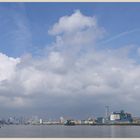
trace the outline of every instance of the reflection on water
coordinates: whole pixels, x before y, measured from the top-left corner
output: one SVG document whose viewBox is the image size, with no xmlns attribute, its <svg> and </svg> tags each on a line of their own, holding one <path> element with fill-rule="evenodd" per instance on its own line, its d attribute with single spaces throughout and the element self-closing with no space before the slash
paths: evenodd
<svg viewBox="0 0 140 140">
<path fill-rule="evenodd" d="M 126 127 L 125 129 L 124 126 L 110 126 L 110 137 L 114 138 L 115 137 L 125 137 L 125 131 Z M 123 129 L 121 131 L 121 127 L 123 127 Z M 126 135 L 126 137 L 127 137 L 127 136 Z"/>
<path fill-rule="evenodd" d="M 55 125 L 57 126 L 51 125 L 49 126 L 45 125 L 40 126 L 32 125 L 6 125 L 1 128 L 0 129 L 0 137 L 24 137 L 24 138 L 28 137 L 51 138 L 51 137 L 56 138 L 64 137 L 71 138 L 105 138 L 110 137 L 114 138 L 119 137 L 123 138 L 127 137 L 127 138 L 131 137 L 136 138 L 140 138 L 140 126 L 63 126 Z"/>
</svg>

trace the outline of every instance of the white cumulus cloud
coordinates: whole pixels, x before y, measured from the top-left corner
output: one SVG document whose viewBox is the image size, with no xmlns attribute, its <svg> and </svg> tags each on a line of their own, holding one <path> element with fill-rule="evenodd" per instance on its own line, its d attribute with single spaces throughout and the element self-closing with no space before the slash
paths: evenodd
<svg viewBox="0 0 140 140">
<path fill-rule="evenodd" d="M 84 15 L 79 11 L 75 11 L 72 15 L 61 17 L 52 27 L 48 32 L 56 37 L 55 42 L 46 49 L 47 55 L 43 56 L 39 59 L 35 58 L 30 55 L 25 56 L 20 58 L 11 58 L 1 53 L 0 56 L 0 101 L 8 99 L 7 100 L 9 105 L 13 103 L 14 105 L 25 106 L 31 105 L 35 107 L 39 106 L 43 107 L 44 106 L 48 109 L 47 111 L 54 109 L 54 105 L 56 107 L 54 111 L 58 112 L 57 111 L 57 107 L 60 108 L 59 112 L 63 111 L 68 113 L 67 107 L 71 108 L 71 112 L 73 112 L 72 107 L 79 109 L 85 108 L 85 106 L 90 107 L 96 105 L 100 105 L 111 104 L 115 106 L 128 105 L 135 102 L 138 106 L 138 100 L 140 96 L 139 92 L 140 86 L 140 64 L 136 62 L 133 58 L 129 57 L 132 47 L 126 45 L 125 48 L 119 48 L 114 49 L 112 48 L 103 50 L 94 48 L 98 39 L 104 37 L 104 29 L 98 26 L 97 18 Z"/>
<path fill-rule="evenodd" d="M 55 35 L 63 33 L 70 33 L 75 32 L 79 30 L 83 30 L 87 28 L 97 28 L 97 23 L 96 23 L 97 21 L 95 17 L 89 17 L 84 15 L 78 10 L 76 10 L 72 15 L 68 16 L 61 17 L 58 22 L 54 24 L 53 28 L 49 31 L 50 34 Z"/>
</svg>

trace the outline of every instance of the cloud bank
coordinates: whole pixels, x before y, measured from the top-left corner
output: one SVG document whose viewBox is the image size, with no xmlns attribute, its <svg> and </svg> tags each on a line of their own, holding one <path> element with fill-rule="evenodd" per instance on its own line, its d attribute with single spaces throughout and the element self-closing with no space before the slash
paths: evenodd
<svg viewBox="0 0 140 140">
<path fill-rule="evenodd" d="M 134 106 L 131 106 L 131 104 L 139 105 L 140 77 L 140 64 L 132 57 L 130 57 L 131 51 L 134 47 L 127 46 L 117 49 L 104 49 L 96 48 L 96 43 L 102 39 L 105 36 L 106 32 L 104 28 L 99 26 L 95 16 L 92 17 L 84 15 L 77 9 L 72 15 L 67 15 L 62 17 L 49 29 L 48 33 L 55 37 L 55 41 L 45 49 L 46 55 L 39 58 L 36 58 L 28 54 L 18 58 L 12 58 L 0 53 L 0 100 L 2 107 L 26 109 L 27 108 L 36 108 L 36 112 L 42 111 L 51 115 L 79 115 L 84 116 L 87 112 L 89 115 L 98 114 L 100 108 L 104 108 L 105 105 L 110 105 L 116 109 L 119 107 L 125 107 L 134 111 Z"/>
</svg>

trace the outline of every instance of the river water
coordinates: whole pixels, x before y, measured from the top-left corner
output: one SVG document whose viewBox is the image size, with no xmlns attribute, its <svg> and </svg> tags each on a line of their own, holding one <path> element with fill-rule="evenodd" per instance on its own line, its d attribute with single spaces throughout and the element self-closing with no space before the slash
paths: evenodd
<svg viewBox="0 0 140 140">
<path fill-rule="evenodd" d="M 5 137 L 10 138 L 8 137 L 14 138 L 18 137 L 19 138 L 31 138 L 29 137 L 36 138 L 110 138 L 140 138 L 140 126 L 72 126 L 54 125 L 5 125 L 0 128 L 0 137 L 3 138 Z"/>
</svg>

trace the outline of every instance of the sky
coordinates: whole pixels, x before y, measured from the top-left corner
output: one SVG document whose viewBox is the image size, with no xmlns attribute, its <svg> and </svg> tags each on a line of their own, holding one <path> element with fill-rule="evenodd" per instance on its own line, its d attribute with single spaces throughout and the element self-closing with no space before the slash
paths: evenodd
<svg viewBox="0 0 140 140">
<path fill-rule="evenodd" d="M 139 40 L 140 32 L 140 3 L 99 3 L 95 2 L 89 3 L 48 3 L 50 2 L 42 3 L 4 3 L 0 3 L 0 105 L 1 117 L 14 116 L 31 116 L 35 115 L 46 118 L 58 118 L 62 116 L 66 118 L 84 118 L 101 116 L 105 116 L 105 106 L 110 106 L 110 112 L 122 110 L 132 113 L 133 116 L 140 116 L 140 112 L 138 106 L 140 106 L 140 38 Z"/>
</svg>

